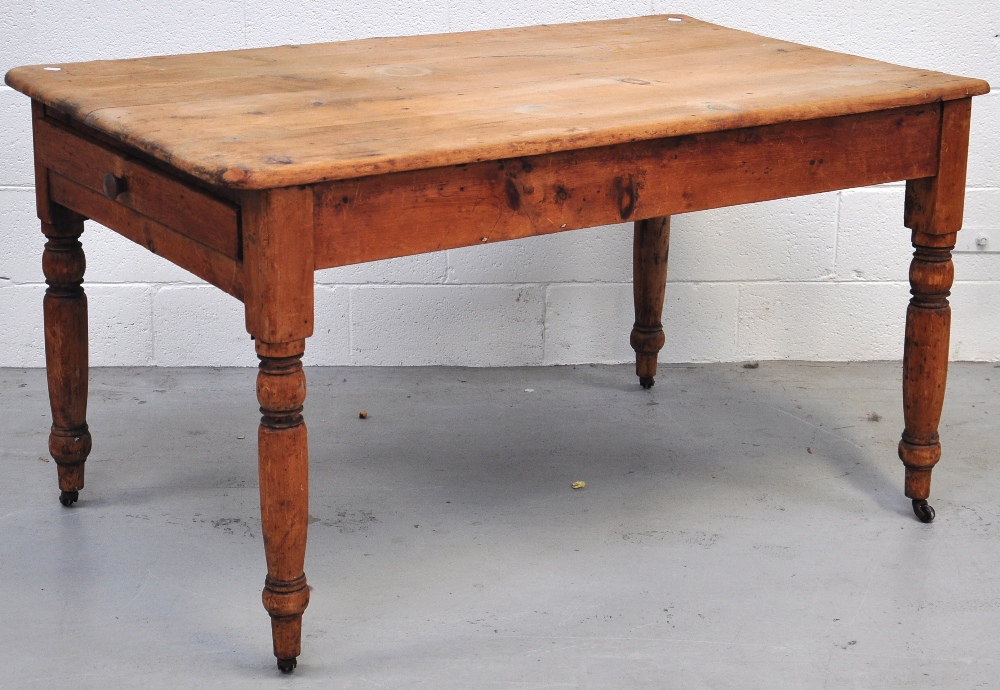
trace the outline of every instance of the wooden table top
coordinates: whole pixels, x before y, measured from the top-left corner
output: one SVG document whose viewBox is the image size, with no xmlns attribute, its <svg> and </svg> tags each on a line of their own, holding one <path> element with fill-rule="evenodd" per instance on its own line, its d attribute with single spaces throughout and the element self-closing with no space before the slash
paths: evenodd
<svg viewBox="0 0 1000 690">
<path fill-rule="evenodd" d="M 417 36 L 122 60 L 17 67 L 6 74 L 6 84 L 126 144 L 210 183 L 233 188 L 262 189 L 698 133 L 865 112 L 979 95 L 990 91 L 985 81 L 894 65 L 767 38 L 674 14 L 627 19 L 450 34 Z"/>
</svg>

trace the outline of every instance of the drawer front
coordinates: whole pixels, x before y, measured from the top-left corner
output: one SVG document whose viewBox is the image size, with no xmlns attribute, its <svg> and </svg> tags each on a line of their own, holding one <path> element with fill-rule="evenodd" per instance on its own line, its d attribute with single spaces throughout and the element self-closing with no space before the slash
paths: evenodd
<svg viewBox="0 0 1000 690">
<path fill-rule="evenodd" d="M 122 206 L 234 260 L 240 261 L 241 249 L 239 207 L 205 192 L 57 123 L 46 120 L 35 120 L 36 157 L 43 166 L 78 185 L 104 196 L 115 204 Z"/>
</svg>

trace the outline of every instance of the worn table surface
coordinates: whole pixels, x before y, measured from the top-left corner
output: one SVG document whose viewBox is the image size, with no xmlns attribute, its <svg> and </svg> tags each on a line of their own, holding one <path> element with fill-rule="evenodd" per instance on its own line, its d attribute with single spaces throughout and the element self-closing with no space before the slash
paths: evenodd
<svg viewBox="0 0 1000 690">
<path fill-rule="evenodd" d="M 984 81 L 893 65 L 762 37 L 675 14 L 639 18 L 442 35 L 415 36 L 138 59 L 21 67 L 7 74 L 8 85 L 172 166 L 214 184 L 242 188 L 268 188 L 657 138 L 864 112 L 978 95 L 990 90 Z"/>
</svg>

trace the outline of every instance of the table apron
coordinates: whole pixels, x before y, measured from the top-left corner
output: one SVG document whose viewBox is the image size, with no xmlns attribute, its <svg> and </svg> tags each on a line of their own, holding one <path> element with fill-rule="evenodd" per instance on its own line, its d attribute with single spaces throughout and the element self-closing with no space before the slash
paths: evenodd
<svg viewBox="0 0 1000 690">
<path fill-rule="evenodd" d="M 317 269 L 615 223 L 881 183 L 934 176 L 938 167 L 941 103 L 866 113 L 677 137 L 322 183 L 314 188 L 315 261 Z"/>
<path fill-rule="evenodd" d="M 243 263 L 220 253 L 153 219 L 133 211 L 124 205 L 118 204 L 58 173 L 49 170 L 49 199 L 105 226 L 237 298 L 243 300 Z"/>
<path fill-rule="evenodd" d="M 237 205 L 145 164 L 126 153 L 49 119 L 36 119 L 34 123 L 36 162 L 46 173 L 40 184 L 47 184 L 47 199 L 100 223 L 237 297 L 242 298 L 242 258 L 240 209 Z"/>
</svg>

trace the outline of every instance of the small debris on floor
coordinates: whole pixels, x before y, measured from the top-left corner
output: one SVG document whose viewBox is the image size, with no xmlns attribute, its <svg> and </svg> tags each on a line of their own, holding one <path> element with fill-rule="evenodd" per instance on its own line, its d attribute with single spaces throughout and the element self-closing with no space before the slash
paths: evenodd
<svg viewBox="0 0 1000 690">
<path fill-rule="evenodd" d="M 582 489 L 586 487 L 586 482 L 582 481 L 576 481 L 571 484 L 571 488 L 575 490 L 577 490 Z"/>
<path fill-rule="evenodd" d="M 757 360 L 752 362 L 747 362 L 743 364 L 743 368 L 746 369 L 755 369 L 759 368 L 760 364 Z"/>
<path fill-rule="evenodd" d="M 365 419 L 369 416 L 366 410 L 362 409 L 359 413 L 359 418 L 361 419 Z"/>
<path fill-rule="evenodd" d="M 876 412 L 872 412 L 867 416 L 867 420 L 871 422 L 879 422 L 882 420 L 882 416 Z"/>
<path fill-rule="evenodd" d="M 808 454 L 812 454 L 813 452 L 811 448 L 812 447 L 807 447 L 807 452 Z"/>
<path fill-rule="evenodd" d="M 239 435 L 236 438 L 239 440 L 244 440 L 245 438 L 245 436 Z"/>
<path fill-rule="evenodd" d="M 534 389 L 530 388 L 527 388 L 523 390 L 527 393 L 531 393 L 534 392 Z"/>
</svg>

